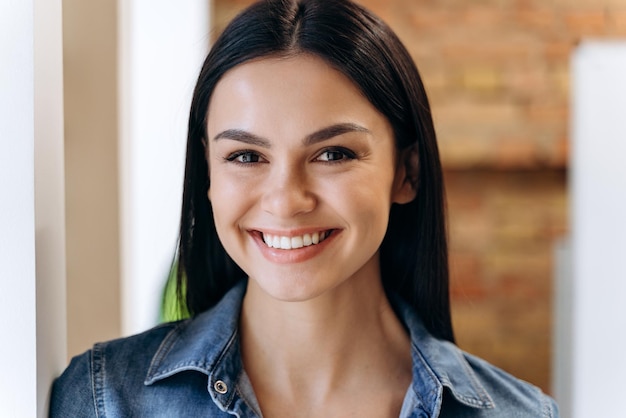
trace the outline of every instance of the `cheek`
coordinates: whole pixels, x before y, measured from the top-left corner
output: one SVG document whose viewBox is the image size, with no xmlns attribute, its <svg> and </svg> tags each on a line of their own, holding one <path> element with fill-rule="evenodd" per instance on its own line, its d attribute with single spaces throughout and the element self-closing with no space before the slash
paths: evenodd
<svg viewBox="0 0 626 418">
<path fill-rule="evenodd" d="M 372 177 L 368 178 L 366 176 L 363 180 L 350 182 L 341 187 L 337 192 L 335 203 L 340 206 L 341 210 L 346 217 L 351 217 L 353 221 L 365 226 L 370 233 L 377 235 L 385 231 L 388 219 L 390 208 L 390 199 L 391 181 L 387 179 L 383 179 Z"/>
<path fill-rule="evenodd" d="M 232 225 L 245 214 L 252 204 L 254 197 L 254 192 L 257 188 L 250 184 L 250 181 L 246 181 L 236 176 L 229 175 L 214 169 L 211 175 L 211 186 L 209 192 L 209 196 L 213 209 L 216 226 L 219 230 L 227 225 Z"/>
<path fill-rule="evenodd" d="M 213 210 L 213 214 L 216 226 L 219 232 L 220 226 L 228 212 L 224 207 L 228 207 L 228 203 L 231 199 L 228 192 L 229 188 L 224 183 L 224 179 L 217 173 L 210 171 L 210 186 L 208 192 L 208 197 L 211 202 Z"/>
<path fill-rule="evenodd" d="M 215 182 L 211 181 L 211 187 L 209 194 L 213 211 L 213 219 L 218 237 L 228 254 L 239 263 L 237 255 L 237 248 L 239 247 L 240 237 L 238 225 L 241 215 L 240 204 L 233 197 L 236 193 L 216 176 Z"/>
</svg>

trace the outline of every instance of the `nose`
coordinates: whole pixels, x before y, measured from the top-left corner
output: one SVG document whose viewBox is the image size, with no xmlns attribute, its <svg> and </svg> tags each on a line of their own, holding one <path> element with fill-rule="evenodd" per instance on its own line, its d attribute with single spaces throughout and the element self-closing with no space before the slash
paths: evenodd
<svg viewBox="0 0 626 418">
<path fill-rule="evenodd" d="M 285 166 L 276 168 L 268 179 L 262 199 L 262 209 L 267 212 L 277 217 L 284 218 L 289 218 L 313 211 L 317 204 L 317 199 L 314 194 L 310 189 L 310 183 L 304 170 L 296 166 Z"/>
</svg>

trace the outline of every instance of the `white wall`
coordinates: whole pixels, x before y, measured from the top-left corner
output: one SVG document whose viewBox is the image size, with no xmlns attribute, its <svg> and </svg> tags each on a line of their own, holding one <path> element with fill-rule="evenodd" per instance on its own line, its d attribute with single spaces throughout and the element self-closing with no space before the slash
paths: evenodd
<svg viewBox="0 0 626 418">
<path fill-rule="evenodd" d="M 180 214 L 187 121 L 192 91 L 202 62 L 208 50 L 210 0 L 185 0 L 173 2 L 168 0 L 120 0 L 118 4 L 119 12 L 119 63 L 120 97 L 119 116 L 120 196 L 122 295 L 122 332 L 126 335 L 144 330 L 157 322 L 161 294 L 175 250 Z"/>
<path fill-rule="evenodd" d="M 121 333 L 120 293 L 120 262 L 118 150 L 118 80 L 117 76 L 118 52 L 117 25 L 118 15 L 116 2 L 109 0 L 63 0 L 64 87 L 66 198 L 68 352 L 70 357 L 86 351 L 96 342 L 119 337 Z"/>
<path fill-rule="evenodd" d="M 572 307 L 572 387 L 570 408 L 573 417 L 610 417 L 623 416 L 623 396 L 626 367 L 624 352 L 626 345 L 626 221 L 626 41 L 620 42 L 584 42 L 573 56 L 572 161 L 571 165 L 573 294 Z"/>
<path fill-rule="evenodd" d="M 54 376 L 64 364 L 65 350 L 63 182 L 63 126 L 62 105 L 61 0 L 23 0 L 18 2 L 0 2 L 0 143 L 0 332 L 3 338 L 0 348 L 0 417 L 46 417 L 48 390 Z"/>
<path fill-rule="evenodd" d="M 0 369 L 2 373 L 0 380 L 0 416 L 15 417 L 36 416 L 36 394 L 35 261 L 34 184 L 34 79 L 33 44 L 34 40 L 33 1 L 14 2 L 0 2 L 0 92 L 0 194 L 0 278 L 1 282 L 0 301 L 0 334 L 8 337 L 12 344 L 0 344 Z"/>
</svg>

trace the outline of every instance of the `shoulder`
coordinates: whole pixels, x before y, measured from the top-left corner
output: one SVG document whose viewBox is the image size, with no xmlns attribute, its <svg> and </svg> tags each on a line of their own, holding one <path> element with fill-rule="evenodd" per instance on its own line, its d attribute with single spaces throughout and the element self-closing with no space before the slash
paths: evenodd
<svg viewBox="0 0 626 418">
<path fill-rule="evenodd" d="M 169 323 L 161 325 L 142 333 L 133 336 L 95 344 L 91 349 L 73 358 L 67 368 L 55 381 L 52 388 L 50 404 L 50 416 L 79 416 L 83 417 L 98 416 L 98 411 L 101 393 L 105 386 L 142 385 L 151 360 L 168 335 L 176 334 L 186 324 L 182 323 Z"/>
<path fill-rule="evenodd" d="M 74 358 L 63 374 L 54 383 L 51 396 L 50 415 L 54 417 L 79 416 L 127 416 L 176 417 L 206 415 L 214 417 L 221 416 L 221 410 L 213 401 L 215 394 L 207 397 L 208 380 L 226 353 L 230 353 L 229 361 L 218 371 L 229 378 L 236 380 L 238 371 L 241 367 L 237 334 L 239 313 L 246 283 L 242 282 L 233 287 L 214 307 L 188 320 L 160 325 L 148 331 L 129 337 L 96 344 L 87 352 Z M 233 391 L 229 391 L 226 401 L 231 401 Z"/>
<path fill-rule="evenodd" d="M 541 389 L 527 382 L 517 378 L 482 359 L 461 350 L 455 346 L 457 353 L 460 357 L 465 370 L 461 371 L 467 379 L 465 381 L 447 382 L 444 392 L 441 417 L 538 417 L 547 418 L 558 417 L 558 407 L 552 398 L 543 393 Z M 475 392 L 479 393 L 481 397 L 490 401 L 479 408 L 463 395 L 466 388 L 458 387 L 458 385 L 472 385 Z"/>
<path fill-rule="evenodd" d="M 214 417 L 223 416 L 220 408 L 213 400 L 218 398 L 213 392 L 207 397 L 209 380 L 213 373 L 218 373 L 236 381 L 241 366 L 239 357 L 237 331 L 241 300 L 245 291 L 245 282 L 234 287 L 212 308 L 188 320 L 160 325 L 143 333 L 94 345 L 92 349 L 73 359 L 65 371 L 54 383 L 51 396 L 50 415 L 54 417 L 79 416 L 127 416 L 176 417 L 206 415 Z M 229 391 L 226 401 L 230 403 L 233 391 Z M 215 370 L 217 364 L 224 364 L 221 370 Z"/>
<path fill-rule="evenodd" d="M 416 311 L 401 298 L 393 296 L 392 302 L 399 317 L 409 331 L 412 347 L 413 371 L 412 396 L 407 401 L 407 410 L 416 411 L 421 408 L 427 411 L 429 415 L 445 417 L 465 418 L 512 417 L 558 417 L 558 410 L 555 402 L 538 388 L 513 376 L 488 362 L 465 352 L 453 343 L 434 337 L 426 328 Z"/>
</svg>

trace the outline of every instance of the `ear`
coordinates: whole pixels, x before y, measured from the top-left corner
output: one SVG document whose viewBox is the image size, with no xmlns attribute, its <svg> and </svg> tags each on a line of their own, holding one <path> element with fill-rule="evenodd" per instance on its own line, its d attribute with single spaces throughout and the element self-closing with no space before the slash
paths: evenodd
<svg viewBox="0 0 626 418">
<path fill-rule="evenodd" d="M 417 151 L 414 147 L 409 147 L 400 153 L 397 164 L 393 187 L 392 201 L 393 203 L 404 204 L 411 202 L 416 198 L 418 185 L 419 161 L 419 157 Z"/>
</svg>

